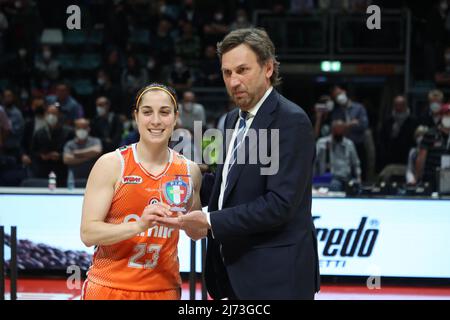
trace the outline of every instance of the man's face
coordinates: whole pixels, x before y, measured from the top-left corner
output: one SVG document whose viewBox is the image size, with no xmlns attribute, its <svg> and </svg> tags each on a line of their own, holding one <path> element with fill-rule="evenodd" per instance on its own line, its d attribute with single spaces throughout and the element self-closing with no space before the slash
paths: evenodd
<svg viewBox="0 0 450 320">
<path fill-rule="evenodd" d="M 406 110 L 406 103 L 404 98 L 402 97 L 396 97 L 394 100 L 393 108 L 395 112 L 400 113 L 405 112 Z"/>
<path fill-rule="evenodd" d="M 59 101 L 64 101 L 68 98 L 69 94 L 69 92 L 68 88 L 64 85 L 58 85 L 56 89 L 56 95 Z"/>
<path fill-rule="evenodd" d="M 254 107 L 270 86 L 270 78 L 273 73 L 273 62 L 271 61 L 266 63 L 261 67 L 257 60 L 256 54 L 246 44 L 241 44 L 222 55 L 222 72 L 224 81 L 229 95 L 238 106 L 243 110 L 248 110 Z"/>
<path fill-rule="evenodd" d="M 109 105 L 108 101 L 105 97 L 101 97 L 96 100 L 96 106 L 98 107 L 102 107 L 108 110 L 109 110 Z"/>
<path fill-rule="evenodd" d="M 345 124 L 342 122 L 337 122 L 332 125 L 332 132 L 333 136 L 343 136 L 345 133 Z"/>
<path fill-rule="evenodd" d="M 5 90 L 4 93 L 4 104 L 7 106 L 9 106 L 13 104 L 14 102 L 14 96 L 11 90 Z"/>
</svg>

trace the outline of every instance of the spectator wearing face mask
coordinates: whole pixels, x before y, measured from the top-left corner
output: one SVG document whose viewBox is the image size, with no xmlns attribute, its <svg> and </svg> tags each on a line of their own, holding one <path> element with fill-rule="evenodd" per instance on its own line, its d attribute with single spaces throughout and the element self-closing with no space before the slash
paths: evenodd
<svg viewBox="0 0 450 320">
<path fill-rule="evenodd" d="M 409 150 L 408 160 L 406 174 L 406 183 L 410 185 L 414 185 L 417 183 L 416 164 L 419 148 L 421 144 L 423 137 L 426 133 L 428 131 L 428 127 L 419 125 L 416 129 L 414 135 L 415 142 L 415 146 Z"/>
<path fill-rule="evenodd" d="M 51 95 L 47 97 L 47 103 L 50 105 L 57 103 L 59 106 L 63 122 L 68 125 L 72 125 L 74 120 L 83 117 L 84 114 L 84 110 L 80 103 L 72 96 L 68 84 L 64 83 L 59 83 L 56 87 L 56 91 L 55 95 Z"/>
<path fill-rule="evenodd" d="M 94 96 L 97 97 L 104 96 L 108 98 L 111 103 L 112 110 L 118 113 L 126 114 L 128 112 L 121 109 L 122 104 L 122 100 L 121 91 L 119 86 L 112 83 L 110 75 L 102 69 L 97 72 L 97 83 L 94 92 Z"/>
<path fill-rule="evenodd" d="M 331 120 L 342 120 L 345 125 L 345 137 L 351 140 L 354 144 L 361 162 L 362 174 L 364 180 L 367 166 L 367 160 L 365 144 L 365 133 L 369 126 L 367 111 L 363 105 L 349 99 L 345 90 L 339 86 L 334 86 L 331 91 L 331 97 L 335 102 L 333 111 L 331 113 Z"/>
<path fill-rule="evenodd" d="M 428 92 L 428 104 L 425 109 L 422 113 L 419 118 L 419 124 L 424 125 L 430 128 L 439 126 L 441 115 L 440 109 L 444 99 L 444 96 L 441 90 L 435 89 Z"/>
<path fill-rule="evenodd" d="M 327 136 L 331 133 L 331 119 L 330 115 L 334 107 L 334 102 L 329 95 L 322 95 L 314 106 L 314 130 L 316 138 Z"/>
<path fill-rule="evenodd" d="M 185 64 L 181 57 L 177 56 L 175 59 L 172 69 L 170 71 L 168 82 L 170 86 L 174 88 L 178 91 L 183 91 L 188 89 L 192 87 L 193 81 L 194 80 L 191 71 Z"/>
<path fill-rule="evenodd" d="M 34 66 L 36 71 L 37 71 L 37 75 L 39 79 L 41 88 L 47 90 L 58 80 L 60 73 L 60 65 L 57 59 L 53 58 L 51 47 L 45 44 L 42 48 L 42 54 L 36 57 Z"/>
<path fill-rule="evenodd" d="M 331 135 L 319 139 L 316 144 L 316 175 L 323 175 L 327 173 L 331 174 L 332 178 L 329 187 L 329 191 L 342 191 L 345 189 L 345 185 L 351 180 L 356 180 L 357 182 L 361 182 L 361 171 L 360 162 L 354 145 L 352 141 L 344 137 L 346 126 L 342 120 L 336 120 L 332 122 Z"/>
<path fill-rule="evenodd" d="M 226 33 L 229 32 L 229 26 L 223 8 L 218 7 L 213 13 L 205 24 L 203 28 L 204 36 L 206 44 L 214 44 L 221 40 Z"/>
<path fill-rule="evenodd" d="M 127 59 L 127 64 L 124 70 L 121 77 L 121 86 L 124 93 L 124 97 L 125 99 L 124 104 L 128 106 L 132 104 L 133 99 L 136 92 L 148 82 L 148 73 L 146 69 L 140 65 L 139 61 L 134 55 L 130 55 Z"/>
<path fill-rule="evenodd" d="M 397 95 L 393 100 L 393 106 L 391 115 L 382 123 L 379 135 L 378 153 L 381 169 L 388 165 L 393 164 L 405 165 L 408 158 L 409 151 L 414 145 L 414 132 L 417 126 L 417 121 L 410 113 L 405 97 L 402 95 Z"/>
<path fill-rule="evenodd" d="M 31 145 L 32 169 L 34 177 L 39 178 L 48 178 L 49 173 L 52 171 L 57 175 L 57 187 L 66 187 L 67 168 L 64 164 L 62 154 L 65 143 L 73 138 L 74 133 L 72 128 L 63 124 L 61 120 L 61 113 L 57 104 L 49 105 L 45 113 L 46 126 L 36 131 L 33 136 Z"/>
<path fill-rule="evenodd" d="M 441 115 L 440 125 L 430 128 L 425 134 L 419 147 L 416 163 L 416 171 L 417 181 L 422 182 L 429 182 L 433 190 L 436 190 L 437 185 L 436 176 L 436 169 L 441 167 L 443 156 L 450 155 L 450 104 L 443 104 L 440 111 Z"/>
<path fill-rule="evenodd" d="M 111 109 L 111 103 L 107 97 L 101 96 L 96 99 L 96 108 L 97 116 L 93 119 L 91 127 L 92 128 L 91 135 L 100 139 L 102 143 L 104 153 L 113 151 L 120 146 L 122 132 L 123 130 L 123 125 L 118 115 L 115 114 Z"/>
<path fill-rule="evenodd" d="M 100 139 L 90 136 L 90 121 L 84 118 L 80 118 L 75 121 L 75 138 L 67 142 L 64 147 L 63 159 L 64 163 L 68 166 L 68 170 L 72 171 L 75 179 L 80 179 L 87 180 L 90 172 L 95 162 L 102 152 L 102 145 Z"/>
<path fill-rule="evenodd" d="M 183 128 L 187 129 L 192 132 L 194 132 L 194 123 L 196 122 L 201 123 L 202 127 L 206 125 L 206 116 L 204 107 L 200 104 L 195 102 L 195 96 L 194 92 L 190 91 L 186 91 L 183 95 L 183 100 L 179 106 L 180 118 Z"/>
<path fill-rule="evenodd" d="M 232 22 L 230 26 L 230 30 L 233 30 L 247 28 L 253 27 L 252 26 L 251 22 L 249 22 L 247 12 L 243 9 L 238 9 L 236 13 L 236 19 Z"/>
</svg>

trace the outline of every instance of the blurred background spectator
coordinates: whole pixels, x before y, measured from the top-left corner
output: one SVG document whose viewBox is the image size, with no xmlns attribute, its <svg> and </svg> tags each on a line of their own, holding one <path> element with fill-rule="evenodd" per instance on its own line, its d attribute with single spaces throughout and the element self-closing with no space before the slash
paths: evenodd
<svg viewBox="0 0 450 320">
<path fill-rule="evenodd" d="M 443 91 L 435 89 L 428 92 L 428 105 L 425 106 L 420 118 L 419 124 L 424 125 L 430 127 L 436 127 L 440 123 L 441 113 L 440 109 L 444 99 Z"/>
<path fill-rule="evenodd" d="M 32 139 L 31 148 L 32 168 L 34 177 L 47 180 L 49 175 L 52 171 L 56 174 L 58 187 L 66 187 L 67 168 L 63 162 L 63 149 L 66 142 L 72 139 L 74 135 L 73 129 L 63 123 L 59 105 L 55 104 L 49 104 L 45 113 L 46 126 L 43 127 L 35 132 Z"/>
<path fill-rule="evenodd" d="M 362 174 L 364 180 L 367 174 L 366 171 L 368 159 L 367 158 L 367 151 L 365 145 L 365 133 L 369 126 L 367 113 L 365 107 L 361 104 L 352 100 L 347 96 L 347 92 L 339 86 L 334 86 L 331 91 L 331 97 L 334 101 L 334 107 L 330 114 L 331 121 L 338 120 L 342 120 L 344 124 L 345 137 L 351 140 L 354 144 L 359 158 L 361 162 Z"/>
<path fill-rule="evenodd" d="M 347 183 L 351 180 L 361 183 L 361 171 L 360 162 L 353 142 L 344 136 L 346 128 L 345 122 L 341 120 L 333 120 L 331 127 L 331 135 L 320 138 L 317 142 L 316 149 L 316 174 L 320 176 L 328 174 L 331 181 L 329 181 L 328 187 L 330 191 L 344 191 Z"/>
<path fill-rule="evenodd" d="M 93 119 L 91 129 L 92 127 L 91 135 L 100 139 L 105 153 L 113 151 L 120 146 L 120 143 L 123 129 L 123 125 L 118 115 L 114 113 L 111 109 L 111 101 L 106 97 L 102 96 L 96 99 L 96 108 L 97 116 Z"/>
<path fill-rule="evenodd" d="M 196 102 L 195 95 L 191 90 L 184 92 L 182 101 L 179 105 L 179 113 L 180 111 L 179 117 L 181 121 L 182 127 L 188 129 L 192 134 L 194 131 L 194 126 L 195 122 L 200 123 L 203 128 L 206 124 L 206 116 L 204 106 Z"/>
<path fill-rule="evenodd" d="M 380 133 L 378 149 L 380 168 L 384 168 L 388 165 L 405 165 L 411 148 L 415 144 L 414 135 L 417 125 L 417 121 L 411 113 L 404 95 L 399 95 L 394 98 L 391 115 L 382 123 Z"/>
<path fill-rule="evenodd" d="M 216 51 L 216 45 L 228 31 L 249 26 L 264 27 L 275 43 L 282 82 L 276 89 L 305 109 L 313 122 L 316 139 L 332 136 L 331 124 L 335 119 L 344 121 L 344 136 L 352 141 L 360 159 L 362 183 L 372 184 L 391 173 L 408 177 L 406 170 L 416 177 L 416 163 L 424 160 L 415 141 L 420 135 L 415 130 L 418 124 L 442 134 L 441 106 L 447 103 L 450 92 L 450 19 L 448 1 L 436 0 L 425 3 L 364 0 L 341 1 L 319 0 L 235 1 L 224 3 L 189 0 L 138 1 L 132 0 L 98 0 L 79 3 L 84 13 L 81 30 L 66 30 L 66 2 L 13 0 L 0 2 L 0 93 L 7 93 L 0 103 L 0 150 L 3 163 L 15 164 L 11 167 L 3 167 L 0 176 L 9 177 L 0 184 L 20 185 L 20 180 L 37 178 L 35 167 L 41 166 L 32 147 L 33 137 L 44 128 L 49 132 L 56 131 L 46 122 L 45 113 L 48 104 L 58 105 L 61 116 L 58 130 L 74 132 L 74 122 L 83 116 L 91 123 L 90 135 L 101 140 L 104 153 L 121 145 L 135 142 L 139 137 L 130 109 L 137 90 L 148 83 L 156 81 L 169 84 L 176 88 L 180 100 L 180 128 L 191 130 L 193 121 L 202 121 L 203 128 L 223 128 L 224 112 L 235 108 L 224 88 L 220 63 Z M 383 28 L 375 32 L 367 30 L 365 10 L 370 3 L 381 6 Z M 340 67 L 333 71 L 324 67 L 331 57 Z M 422 183 L 421 176 L 405 182 Z M 35 149 L 44 150 L 48 147 L 34 145 Z M 14 106 L 6 107 L 13 96 Z M 332 40 L 329 36 L 330 32 L 336 32 Z M 383 17 L 389 10 L 389 20 Z M 41 133 L 40 141 L 47 144 Z M 47 179 L 48 172 L 39 176 Z M 62 147 L 53 150 L 62 153 Z"/>
<path fill-rule="evenodd" d="M 443 156 L 446 155 L 450 156 L 450 104 L 443 104 L 441 107 L 441 119 L 439 124 L 435 127 L 430 128 L 424 135 L 419 147 L 416 163 L 416 171 L 417 181 L 422 182 L 427 182 L 431 185 L 432 189 L 436 189 L 437 185 L 437 175 L 438 171 L 443 165 Z"/>
<path fill-rule="evenodd" d="M 90 172 L 96 160 L 102 153 L 102 145 L 100 139 L 90 136 L 90 125 L 89 120 L 83 118 L 75 120 L 75 138 L 67 142 L 64 147 L 63 159 L 64 163 L 68 166 L 68 170 L 72 172 L 74 179 L 78 180 L 82 180 L 81 185 L 85 185 Z"/>
<path fill-rule="evenodd" d="M 62 119 L 61 119 L 64 123 L 68 125 L 72 125 L 74 120 L 78 119 L 84 115 L 84 109 L 72 95 L 68 83 L 57 83 L 55 95 L 51 95 L 47 96 L 47 104 L 52 105 L 58 104 Z"/>
</svg>

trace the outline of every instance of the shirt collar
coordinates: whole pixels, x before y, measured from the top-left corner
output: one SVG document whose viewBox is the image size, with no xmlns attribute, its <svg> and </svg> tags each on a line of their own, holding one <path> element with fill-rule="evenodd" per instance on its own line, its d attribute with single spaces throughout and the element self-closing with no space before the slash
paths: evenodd
<svg viewBox="0 0 450 320">
<path fill-rule="evenodd" d="M 270 86 L 262 97 L 257 103 L 254 107 L 249 110 L 248 111 L 249 114 L 247 119 L 254 117 L 255 117 L 258 111 L 264 102 L 273 90 L 273 86 Z"/>
</svg>

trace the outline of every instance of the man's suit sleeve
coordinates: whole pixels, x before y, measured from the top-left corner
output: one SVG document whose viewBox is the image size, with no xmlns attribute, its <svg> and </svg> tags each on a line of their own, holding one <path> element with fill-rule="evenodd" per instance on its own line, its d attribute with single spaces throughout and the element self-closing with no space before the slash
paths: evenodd
<svg viewBox="0 0 450 320">
<path fill-rule="evenodd" d="M 265 194 L 250 202 L 233 207 L 211 212 L 210 219 L 215 239 L 222 240 L 266 231 L 288 222 L 296 212 L 296 208 L 303 197 L 307 187 L 310 183 L 315 149 L 312 125 L 306 114 L 302 112 L 290 114 L 283 118 L 283 123 L 280 127 L 279 136 L 279 169 L 276 174 L 267 177 L 267 188 Z M 239 181 L 236 183 L 244 183 Z"/>
</svg>

